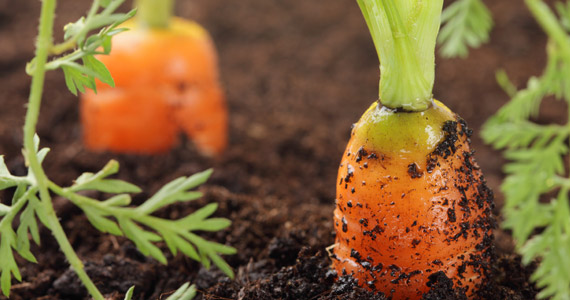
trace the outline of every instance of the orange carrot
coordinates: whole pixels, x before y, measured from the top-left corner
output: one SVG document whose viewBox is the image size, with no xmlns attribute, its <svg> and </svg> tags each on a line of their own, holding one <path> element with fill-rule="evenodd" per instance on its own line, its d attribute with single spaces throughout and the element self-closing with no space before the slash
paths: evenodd
<svg viewBox="0 0 570 300">
<path fill-rule="evenodd" d="M 358 0 L 374 38 L 381 60 L 380 102 L 374 103 L 355 125 L 339 168 L 334 223 L 336 231 L 336 241 L 333 252 L 333 266 L 340 275 L 350 274 L 357 279 L 359 285 L 384 293 L 393 299 L 419 299 L 429 290 L 430 280 L 442 272 L 453 281 L 455 288 L 464 288 L 469 296 L 473 296 L 486 279 L 492 254 L 492 231 L 494 227 L 492 193 L 487 187 L 481 172 L 474 160 L 469 138 L 471 133 L 464 121 L 443 104 L 432 97 L 435 43 L 442 6 L 442 0 L 436 0 L 426 3 L 408 0 Z"/>
<path fill-rule="evenodd" d="M 419 299 L 428 289 L 429 276 L 441 270 L 460 287 L 466 288 L 470 292 L 479 287 L 486 274 L 490 256 L 493 222 L 491 215 L 492 194 L 486 186 L 480 170 L 473 159 L 469 143 L 470 132 L 463 121 L 438 102 L 424 112 L 399 113 L 374 103 L 354 128 L 339 170 L 337 192 L 337 206 L 334 217 L 337 243 L 334 252 L 333 266 L 341 273 L 351 273 L 361 284 L 383 292 L 395 299 Z"/>
<path fill-rule="evenodd" d="M 147 26 L 142 22 L 128 22 L 123 25 L 131 30 L 113 37 L 113 47 L 110 55 L 98 57 L 108 68 L 115 81 L 116 87 L 112 88 L 98 81 L 96 94 L 90 91 L 83 95 L 81 103 L 81 117 L 84 133 L 84 140 L 87 147 L 94 150 L 109 150 L 119 152 L 152 154 L 167 151 L 177 143 L 180 130 L 186 133 L 202 153 L 209 155 L 219 154 L 225 149 L 227 142 L 227 110 L 222 89 L 219 82 L 215 49 L 207 32 L 196 23 L 168 16 L 167 26 Z M 145 10 L 138 12 L 145 15 Z"/>
</svg>

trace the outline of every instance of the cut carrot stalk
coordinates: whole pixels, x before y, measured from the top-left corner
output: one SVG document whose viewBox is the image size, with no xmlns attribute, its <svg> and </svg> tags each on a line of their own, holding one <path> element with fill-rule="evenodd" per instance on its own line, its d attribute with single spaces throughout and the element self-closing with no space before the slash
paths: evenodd
<svg viewBox="0 0 570 300">
<path fill-rule="evenodd" d="M 89 91 L 82 96 L 81 113 L 85 143 L 88 148 L 95 150 L 108 150 L 118 152 L 152 154 L 166 151 L 177 144 L 179 131 L 183 131 L 195 144 L 199 151 L 207 155 L 218 155 L 225 149 L 227 142 L 227 110 L 223 92 L 220 86 L 215 48 L 207 32 L 199 24 L 170 16 L 167 11 L 161 14 L 161 10 L 157 8 L 153 11 L 148 11 L 166 4 L 156 0 L 139 0 L 139 8 L 137 20 L 123 24 L 131 30 L 113 37 L 113 47 L 110 55 L 98 57 L 108 68 L 115 81 L 115 89 L 101 83 L 97 82 L 97 94 Z"/>
<path fill-rule="evenodd" d="M 463 288 L 469 296 L 473 297 L 488 275 L 489 265 L 493 255 L 492 248 L 494 221 L 492 215 L 493 197 L 473 156 L 469 139 L 471 132 L 464 121 L 443 104 L 432 98 L 435 41 L 443 1 L 358 0 L 378 48 L 381 61 L 381 101 L 373 104 L 355 125 L 339 168 L 334 223 L 336 234 L 336 242 L 333 252 L 333 266 L 340 275 L 349 274 L 358 280 L 358 284 L 375 291 L 381 291 L 393 299 L 420 299 L 430 288 L 430 280 L 442 272 L 454 282 L 454 288 Z M 401 75 L 394 73 L 409 70 Z"/>
</svg>

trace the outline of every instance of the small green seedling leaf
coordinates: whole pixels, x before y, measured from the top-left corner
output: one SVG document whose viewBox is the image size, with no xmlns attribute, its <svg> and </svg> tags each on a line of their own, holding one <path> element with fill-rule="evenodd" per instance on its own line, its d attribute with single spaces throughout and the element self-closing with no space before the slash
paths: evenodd
<svg viewBox="0 0 570 300">
<path fill-rule="evenodd" d="M 117 224 L 94 210 L 92 211 L 85 211 L 86 216 L 92 225 L 100 231 L 105 233 L 109 233 L 118 236 L 122 236 L 123 233 Z"/>
<path fill-rule="evenodd" d="M 210 258 L 215 265 L 225 274 L 229 277 L 233 279 L 235 275 L 231 267 L 218 255 L 214 253 L 210 254 Z"/>
<path fill-rule="evenodd" d="M 30 251 L 30 244 L 28 234 L 29 232 L 36 244 L 40 245 L 40 238 L 38 226 L 36 221 L 35 204 L 30 202 L 20 216 L 20 224 L 17 231 L 16 249 L 19 254 L 24 258 L 30 262 L 37 263 L 37 261 L 33 254 Z"/>
<path fill-rule="evenodd" d="M 169 249 L 173 255 L 177 255 L 179 249 L 183 253 L 188 257 L 193 259 L 197 261 L 201 260 L 199 255 L 195 248 L 189 242 L 177 235 L 169 232 L 161 232 L 162 235 Z"/>
<path fill-rule="evenodd" d="M 95 88 L 95 83 L 93 77 L 85 74 L 81 71 L 86 71 L 91 73 L 91 71 L 80 66 L 76 64 L 73 66 L 65 65 L 67 66 L 61 66 L 62 70 L 64 71 L 65 81 L 68 88 L 76 97 L 77 95 L 77 91 L 84 93 L 86 88 L 84 87 Z"/>
<path fill-rule="evenodd" d="M 1 177 L 0 175 L 0 190 L 4 190 L 4 189 L 16 186 L 21 181 L 16 180 L 16 178 L 12 177 Z"/>
<path fill-rule="evenodd" d="M 115 179 L 107 179 L 103 180 L 92 181 L 81 186 L 81 190 L 95 190 L 108 193 L 137 193 L 142 192 L 140 188 L 134 185 L 124 181 Z"/>
<path fill-rule="evenodd" d="M 134 242 L 138 249 L 145 255 L 150 256 L 154 258 L 163 264 L 167 264 L 166 258 L 163 254 L 159 248 L 152 243 L 153 242 L 161 241 L 163 239 L 161 237 L 153 233 L 144 230 L 140 227 L 130 220 L 123 218 L 119 218 L 118 220 L 121 227 L 127 238 Z"/>
<path fill-rule="evenodd" d="M 111 52 L 112 46 L 112 38 L 111 36 L 107 36 L 101 39 L 101 46 L 103 49 L 102 55 L 103 54 L 107 55 Z"/>
<path fill-rule="evenodd" d="M 133 296 L 134 292 L 135 286 L 131 286 L 125 295 L 125 296 L 124 300 L 131 300 Z"/>
<path fill-rule="evenodd" d="M 68 89 L 72 94 L 76 96 L 78 95 L 77 90 L 73 76 L 76 76 L 70 68 L 63 66 L 61 68 L 64 74 L 65 82 Z"/>
<path fill-rule="evenodd" d="M 210 258 L 228 277 L 233 278 L 234 274 L 230 267 L 225 262 L 221 263 L 222 260 L 218 254 L 223 254 L 230 255 L 236 253 L 236 249 L 222 244 L 208 241 L 187 230 L 186 228 L 182 228 L 178 226 L 174 226 L 170 229 L 164 229 L 165 226 L 161 226 L 164 221 L 158 222 L 161 229 L 157 229 L 161 234 L 163 236 L 169 236 L 172 240 L 167 243 L 172 253 L 176 254 L 176 249 L 171 249 L 175 247 L 180 250 L 188 256 L 202 263 L 205 268 L 210 268 Z M 195 252 L 192 250 L 195 248 L 187 243 L 193 243 L 198 250 L 198 258 L 196 258 Z M 173 235 L 178 235 L 185 240 L 181 240 L 180 238 L 172 239 Z M 173 230 L 175 233 L 169 233 L 168 230 Z M 190 250 L 190 253 L 185 252 Z"/>
<path fill-rule="evenodd" d="M 131 203 L 131 199 L 130 195 L 125 194 L 121 194 L 112 197 L 104 201 L 103 204 L 110 207 L 122 207 L 127 206 Z"/>
<path fill-rule="evenodd" d="M 48 148 L 42 148 L 41 150 L 37 152 L 38 161 L 41 163 L 43 163 L 44 160 L 48 153 L 49 153 L 50 149 Z"/>
<path fill-rule="evenodd" d="M 176 221 L 177 225 L 185 228 L 189 226 L 193 226 L 193 224 L 198 223 L 202 221 L 211 215 L 216 211 L 218 207 L 218 203 L 210 203 L 193 213 L 183 218 Z"/>
<path fill-rule="evenodd" d="M 196 289 L 195 285 L 190 285 L 190 283 L 185 283 L 171 295 L 165 300 L 190 300 L 194 298 L 196 294 Z"/>
<path fill-rule="evenodd" d="M 110 72 L 104 64 L 93 56 L 92 55 L 88 55 L 83 57 L 83 62 L 85 67 L 91 70 L 97 75 L 94 77 L 98 79 L 114 88 L 114 82 Z"/>
<path fill-rule="evenodd" d="M 95 190 L 108 193 L 137 193 L 142 192 L 140 188 L 130 183 L 121 180 L 113 179 L 104 179 L 107 177 L 118 172 L 119 166 L 117 162 L 112 159 L 102 170 L 95 174 L 91 173 L 84 173 L 76 179 L 75 183 L 69 189 L 74 192 L 84 190 Z"/>
<path fill-rule="evenodd" d="M 0 155 L 0 190 L 3 190 L 12 187 L 24 184 L 28 184 L 28 178 L 14 176 L 10 173 L 4 161 L 4 157 Z"/>
<path fill-rule="evenodd" d="M 76 185 L 80 185 L 88 182 L 97 180 L 102 179 L 111 175 L 116 174 L 119 170 L 119 165 L 117 161 L 113 160 L 111 160 L 106 164 L 102 170 L 95 174 L 91 173 L 85 173 L 80 176 L 76 181 Z"/>
<path fill-rule="evenodd" d="M 41 204 L 40 200 L 38 198 L 35 194 L 30 194 L 29 199 L 28 198 L 29 205 L 33 206 L 37 216 L 41 223 L 49 229 L 51 227 L 50 223 L 47 218 L 47 213 L 45 209 L 45 206 Z"/>
<path fill-rule="evenodd" d="M 231 221 L 227 219 L 223 218 L 211 218 L 209 219 L 208 219 L 188 227 L 187 226 L 188 230 L 195 231 L 208 231 L 210 232 L 222 230 L 230 226 L 231 225 Z"/>
<path fill-rule="evenodd" d="M 68 40 L 74 36 L 78 35 L 81 31 L 84 26 L 85 28 L 85 17 L 81 17 L 80 19 L 73 23 L 68 23 L 68 24 L 64 26 L 64 40 Z"/>
<path fill-rule="evenodd" d="M 3 293 L 8 298 L 10 294 L 11 282 L 12 276 L 21 282 L 21 276 L 17 265 L 13 255 L 12 248 L 14 248 L 16 240 L 14 231 L 8 226 L 4 226 L 0 228 L 2 233 L 0 237 L 0 257 L 2 258 L 0 261 L 0 286 Z"/>
<path fill-rule="evenodd" d="M 194 200 L 200 198 L 203 194 L 195 192 L 188 192 L 188 190 L 195 188 L 205 182 L 209 178 L 213 171 L 214 170 L 211 169 L 195 174 L 187 178 L 183 177 L 174 180 L 167 184 L 148 200 L 136 209 L 142 214 L 149 214 L 163 207 L 174 203 Z"/>
</svg>

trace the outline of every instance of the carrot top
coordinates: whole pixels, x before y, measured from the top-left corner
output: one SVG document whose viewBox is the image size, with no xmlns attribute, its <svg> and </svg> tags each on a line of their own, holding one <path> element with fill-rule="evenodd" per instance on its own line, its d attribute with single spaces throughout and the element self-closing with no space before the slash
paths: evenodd
<svg viewBox="0 0 570 300">
<path fill-rule="evenodd" d="M 137 9 L 136 21 L 141 27 L 158 28 L 168 28 L 170 24 L 170 19 L 173 14 L 174 6 L 174 0 L 136 0 L 134 4 Z"/>
<path fill-rule="evenodd" d="M 421 161 L 434 150 L 441 143 L 445 136 L 442 126 L 446 121 L 456 120 L 453 113 L 445 105 L 435 99 L 433 105 L 425 111 L 420 112 L 400 113 L 392 109 L 384 107 L 379 107 L 377 102 L 373 103 L 370 107 L 364 114 L 359 122 L 354 125 L 353 138 L 357 144 L 361 145 L 365 149 L 376 151 L 403 159 L 408 159 L 414 161 Z"/>
<path fill-rule="evenodd" d="M 424 111 L 431 105 L 434 80 L 436 38 L 439 31 L 443 0 L 357 0 L 371 33 L 380 61 L 381 78 L 380 83 L 380 99 L 383 105 L 391 108 L 412 111 Z"/>
</svg>

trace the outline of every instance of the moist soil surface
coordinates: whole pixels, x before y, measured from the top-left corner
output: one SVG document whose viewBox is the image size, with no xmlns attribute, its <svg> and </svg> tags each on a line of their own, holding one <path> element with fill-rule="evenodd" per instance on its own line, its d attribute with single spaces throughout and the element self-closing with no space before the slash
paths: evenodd
<svg viewBox="0 0 570 300">
<path fill-rule="evenodd" d="M 190 141 L 184 139 L 174 150 L 155 157 L 91 152 L 83 148 L 78 113 L 78 100 L 66 90 L 62 73 L 48 73 L 38 132 L 43 145 L 52 149 L 44 164 L 48 175 L 57 184 L 68 185 L 84 171 L 96 172 L 111 159 L 116 159 L 122 164 L 118 177 L 141 186 L 145 192 L 135 196 L 134 203 L 140 203 L 172 179 L 212 167 L 216 170 L 210 180 L 201 189 L 206 196 L 191 203 L 174 205 L 159 212 L 160 217 L 179 218 L 210 202 L 220 203 L 216 216 L 229 218 L 234 222 L 229 229 L 203 236 L 237 248 L 238 254 L 225 257 L 237 274 L 231 281 L 215 268 L 207 270 L 187 257 L 166 255 L 170 264 L 163 265 L 143 255 L 126 239 L 103 234 L 93 228 L 79 209 L 63 199 L 55 198 L 56 210 L 72 244 L 85 264 L 87 272 L 108 299 L 121 299 L 128 288 L 135 285 L 135 299 L 162 299 L 188 280 L 198 286 L 200 299 L 385 299 L 384 295 L 371 293 L 355 286 L 352 277 L 342 277 L 337 281 L 325 248 L 334 243 L 333 214 L 338 163 L 349 138 L 351 126 L 376 98 L 379 75 L 377 58 L 368 31 L 355 1 L 339 0 L 315 1 L 297 0 L 195 0 L 178 2 L 177 15 L 198 21 L 210 31 L 219 51 L 221 72 L 230 112 L 230 147 L 221 157 L 213 158 L 201 157 Z M 519 0 L 486 1 L 494 15 L 496 24 L 490 43 L 475 51 L 466 59 L 437 59 L 435 95 L 466 120 L 475 133 L 472 138 L 475 156 L 496 196 L 497 220 L 503 200 L 498 188 L 502 179 L 500 154 L 483 144 L 478 134 L 484 121 L 509 99 L 493 80 L 496 69 L 504 68 L 517 86 L 522 87 L 529 76 L 540 74 L 545 62 L 545 36 Z M 30 81 L 24 70 L 26 62 L 32 58 L 40 0 L 0 1 L 0 149 L 12 173 L 22 175 L 26 171 L 21 153 L 23 122 Z M 88 299 L 86 293 L 47 230 L 42 229 L 42 244 L 31 249 L 40 263 L 34 265 L 18 257 L 23 281 L 13 283 L 10 299 Z M 497 258 L 492 267 L 492 276 L 481 294 L 485 299 L 532 299 L 537 291 L 528 279 L 534 266 L 522 267 L 508 232 L 497 229 L 494 234 Z M 61 0 L 58 6 L 56 37 L 61 40 L 63 24 L 78 19 L 87 9 L 89 1 Z M 435 275 L 426 299 L 465 299 L 460 291 L 455 291 L 447 278 Z M 564 120 L 563 109 L 550 102 L 540 117 L 545 121 Z M 5 204 L 9 198 L 10 191 L 0 194 Z M 166 245 L 158 244 L 167 253 Z"/>
</svg>

